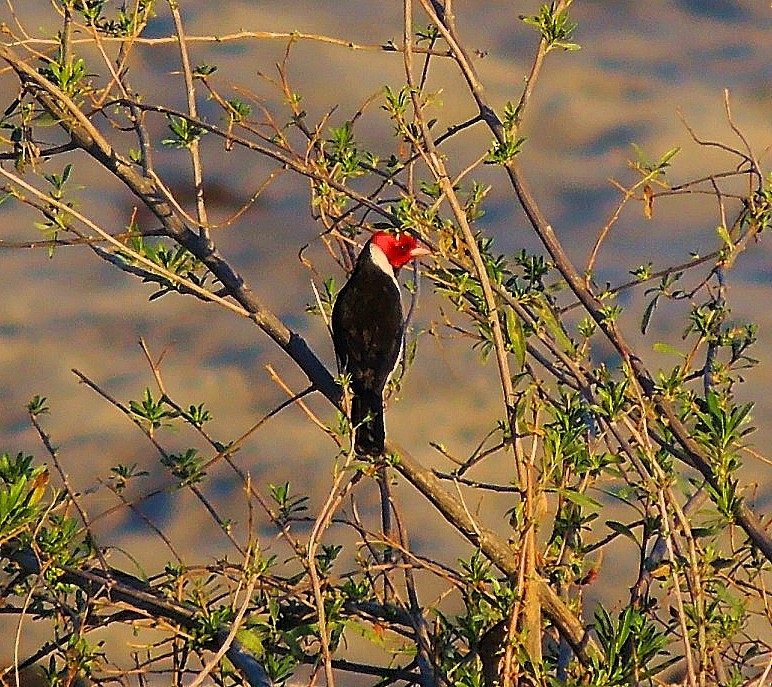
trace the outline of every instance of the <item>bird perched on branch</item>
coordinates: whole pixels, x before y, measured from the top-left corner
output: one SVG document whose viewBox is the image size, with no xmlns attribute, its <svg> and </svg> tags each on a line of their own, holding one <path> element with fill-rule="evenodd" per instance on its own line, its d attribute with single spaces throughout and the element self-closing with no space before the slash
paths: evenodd
<svg viewBox="0 0 772 687">
<path fill-rule="evenodd" d="M 360 253 L 351 276 L 338 295 L 332 313 L 332 332 L 334 346 L 340 370 L 350 375 L 352 396 L 351 419 L 354 435 L 354 445 L 357 455 L 381 456 L 384 449 L 385 433 L 383 411 L 383 390 L 398 362 L 402 348 L 404 328 L 400 289 L 396 276 L 400 268 L 413 259 L 431 253 L 408 234 L 394 235 L 381 231 L 372 236 Z"/>
</svg>

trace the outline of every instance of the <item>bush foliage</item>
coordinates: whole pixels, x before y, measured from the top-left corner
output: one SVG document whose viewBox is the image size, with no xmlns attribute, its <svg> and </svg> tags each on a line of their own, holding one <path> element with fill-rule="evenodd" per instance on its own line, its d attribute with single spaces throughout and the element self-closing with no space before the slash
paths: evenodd
<svg viewBox="0 0 772 687">
<path fill-rule="evenodd" d="M 205 41 L 285 40 L 286 57 L 265 80 L 282 97 L 275 108 L 220 73 L 215 65 L 197 64 L 178 1 L 55 0 L 44 7 L 59 23 L 56 35 L 32 36 L 19 21 L 5 23 L 0 56 L 19 88 L 3 95 L 0 183 L 5 202 L 35 211 L 35 243 L 47 247 L 55 270 L 60 252 L 75 245 L 148 286 L 149 300 L 192 297 L 254 322 L 308 379 L 308 386 L 269 414 L 298 403 L 319 428 L 316 469 L 333 483 L 323 504 L 316 506 L 302 483 L 254 484 L 240 448 L 263 424 L 218 437 L 207 400 L 180 401 L 165 387 L 160 363 L 146 350 L 151 376 L 143 396 L 122 402 L 101 382 L 78 376 L 143 434 L 170 481 L 160 491 L 192 494 L 232 544 L 235 555 L 206 565 L 178 547 L 139 506 L 160 492 L 147 488 L 140 462 L 114 465 L 97 482 L 116 508 L 134 512 L 170 555 L 166 567 L 146 573 L 116 569 L 105 555 L 112 543 L 95 537 L 82 494 L 71 488 L 54 439 L 47 435 L 48 401 L 36 396 L 26 410 L 42 447 L 36 457 L 0 446 L 0 543 L 3 612 L 19 618 L 19 634 L 35 619 L 48 621 L 48 640 L 2 673 L 8 685 L 35 662 L 48 684 L 62 686 L 81 681 L 176 685 L 355 681 L 359 684 L 486 685 L 764 684 L 770 673 L 769 576 L 772 542 L 740 470 L 749 450 L 753 406 L 735 395 L 750 367 L 758 327 L 731 318 L 726 284 L 735 262 L 772 225 L 772 179 L 725 107 L 732 143 L 696 142 L 723 151 L 731 162 L 674 185 L 667 176 L 677 148 L 651 159 L 638 149 L 630 183 L 618 185 L 618 207 L 599 234 L 586 269 L 579 268 L 533 195 L 520 161 L 529 151 L 522 125 L 543 67 L 579 48 L 567 0 L 547 4 L 522 18 L 533 31 L 533 62 L 518 96 L 499 109 L 489 102 L 449 0 L 405 0 L 401 40 L 370 47 L 321 35 L 244 33 Z M 221 249 L 207 211 L 206 157 L 237 150 L 262 158 L 271 166 L 264 185 L 280 174 L 304 177 L 320 243 L 345 271 L 351 269 L 358 245 L 375 229 L 413 233 L 433 250 L 419 271 L 436 295 L 417 294 L 418 269 L 407 281 L 406 300 L 426 299 L 437 309 L 428 336 L 455 336 L 495 364 L 498 420 L 480 430 L 479 448 L 459 458 L 437 437 L 430 437 L 439 467 L 429 468 L 407 447 L 389 444 L 386 458 L 375 462 L 352 454 L 344 383 L 272 309 Z M 700 193 L 717 207 L 718 236 L 710 226 L 699 254 L 681 265 L 632 267 L 627 283 L 596 284 L 598 253 L 623 212 L 666 212 L 666 199 Z M 293 50 L 299 43 L 383 51 L 404 67 L 401 78 L 356 112 L 311 119 L 303 104 L 316 94 L 296 92 L 290 75 Z M 474 178 L 486 166 L 511 193 L 540 249 L 504 255 L 481 223 L 490 187 Z M 469 542 L 469 554 L 452 567 L 411 546 L 403 512 L 417 503 Z M 670 367 L 655 369 L 623 315 L 622 296 L 632 291 L 645 296 L 636 324 L 645 335 L 668 303 L 681 315 L 682 345 L 659 345 Z M 96 170 L 120 186 L 125 197 L 147 210 L 116 230 L 77 199 L 78 178 Z M 164 77 L 180 106 L 171 107 L 131 71 L 138 48 L 158 43 L 179 50 L 179 73 Z M 623 537 L 635 547 L 625 571 L 635 582 L 613 608 L 589 599 L 608 548 Z M 209 490 L 214 469 L 232 471 L 247 495 L 249 527 L 237 527 L 219 513 Z M 366 118 L 387 118 L 393 134 L 388 157 L 365 148 L 357 134 Z M 440 131 L 433 114 L 440 98 L 472 98 L 476 115 Z M 341 277 L 315 271 L 318 287 L 306 314 L 327 320 Z M 362 515 L 343 504 L 373 481 L 381 491 L 381 512 Z M 452 66 L 466 88 L 429 89 L 427 73 L 437 62 Z M 454 159 L 451 144 L 484 130 L 488 139 L 471 164 Z M 507 512 L 493 520 L 471 505 L 492 492 L 507 498 Z M 189 203 L 173 188 L 170 159 L 190 164 Z M 412 332 L 390 394 L 395 395 L 423 340 Z M 309 393 L 328 399 L 330 413 L 323 417 L 303 403 Z M 106 643 L 104 628 L 130 628 L 129 643 Z M 411 502 L 398 502 L 392 482 L 411 485 Z M 340 531 L 354 531 L 357 545 L 348 551 Z M 260 193 L 230 218 L 235 222 Z"/>
</svg>

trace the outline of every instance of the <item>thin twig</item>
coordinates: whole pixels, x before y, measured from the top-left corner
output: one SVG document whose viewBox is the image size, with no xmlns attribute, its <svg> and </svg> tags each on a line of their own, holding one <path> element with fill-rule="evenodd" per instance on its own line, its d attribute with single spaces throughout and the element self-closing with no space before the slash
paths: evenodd
<svg viewBox="0 0 772 687">
<path fill-rule="evenodd" d="M 252 39 L 261 40 L 283 40 L 287 41 L 304 40 L 323 43 L 356 51 L 398 53 L 403 50 L 399 45 L 392 43 L 361 43 L 329 36 L 298 31 L 284 32 L 262 31 L 240 31 L 219 35 L 188 35 L 185 39 L 187 43 L 205 43 L 218 44 Z M 161 46 L 179 43 L 176 35 L 149 37 L 138 36 L 133 38 L 132 42 L 138 45 Z M 60 42 L 50 39 L 27 36 L 23 39 L 9 42 L 9 47 L 45 46 L 57 46 Z M 417 54 L 431 55 L 438 57 L 451 57 L 450 50 L 438 50 L 414 46 L 413 51 Z M 101 39 L 106 43 L 125 43 L 125 37 L 105 36 Z M 94 38 L 76 38 L 71 41 L 73 45 L 94 43 Z"/>
<path fill-rule="evenodd" d="M 182 18 L 179 8 L 178 0 L 167 0 L 173 18 L 182 64 L 187 100 L 188 113 L 191 119 L 198 119 L 195 89 Z M 197 216 L 200 235 L 204 241 L 210 241 L 207 213 L 204 198 L 202 163 L 199 150 L 199 136 L 194 136 L 187 146 L 190 153 L 192 167 Z"/>
<path fill-rule="evenodd" d="M 67 493 L 79 515 L 83 524 L 84 530 L 89 538 L 93 538 L 91 525 L 87 513 L 81 505 L 78 498 L 78 494 L 72 489 L 67 476 L 62 467 L 58 454 L 58 449 L 52 444 L 49 436 L 43 429 L 38 420 L 38 416 L 29 409 L 28 415 L 44 446 L 49 454 L 60 477 Z M 96 543 L 92 541 L 94 551 L 103 569 L 107 569 L 108 565 L 101 549 Z"/>
<path fill-rule="evenodd" d="M 244 593 L 245 595 L 244 601 L 231 624 L 229 632 L 214 655 L 208 662 L 188 687 L 199 687 L 230 649 L 242 624 L 246 612 L 252 600 L 251 596 L 259 578 L 257 575 L 251 575 Z M 246 569 L 248 557 L 245 561 L 245 569 Z"/>
<path fill-rule="evenodd" d="M 341 485 L 354 458 L 353 448 L 346 457 L 344 465 L 338 471 L 327 499 L 315 521 L 314 526 L 309 536 L 307 558 L 308 568 L 315 600 L 321 646 L 325 672 L 328 687 L 334 687 L 334 677 L 327 625 L 327 621 L 323 595 L 317 567 L 316 556 L 322 535 L 328 526 L 337 508 L 351 490 L 363 476 L 363 472 L 357 472 L 349 478 L 345 485 Z"/>
</svg>

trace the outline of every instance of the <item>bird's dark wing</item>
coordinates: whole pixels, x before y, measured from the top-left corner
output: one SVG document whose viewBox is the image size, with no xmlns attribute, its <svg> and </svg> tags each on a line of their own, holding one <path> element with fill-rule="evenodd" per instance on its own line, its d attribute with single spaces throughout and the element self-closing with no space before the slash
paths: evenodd
<svg viewBox="0 0 772 687">
<path fill-rule="evenodd" d="M 333 342 L 341 371 L 351 374 L 353 391 L 368 390 L 381 393 L 398 360 L 401 351 L 403 332 L 403 319 L 399 290 L 393 279 L 376 267 L 361 268 L 362 275 L 355 272 L 339 294 L 332 313 Z"/>
</svg>

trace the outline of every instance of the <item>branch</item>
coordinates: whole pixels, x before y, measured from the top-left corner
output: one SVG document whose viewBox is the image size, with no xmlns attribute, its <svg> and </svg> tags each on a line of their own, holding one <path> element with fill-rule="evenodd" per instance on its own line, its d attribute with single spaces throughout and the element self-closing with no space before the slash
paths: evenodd
<svg viewBox="0 0 772 687">
<path fill-rule="evenodd" d="M 653 380 L 640 359 L 627 342 L 613 320 L 607 317 L 602 304 L 594 295 L 566 253 L 562 244 L 536 202 L 520 169 L 517 158 L 513 157 L 504 166 L 517 197 L 531 225 L 563 277 L 584 308 L 597 324 L 632 372 L 637 383 L 641 397 L 653 403 L 657 412 L 666 419 L 677 441 L 688 456 L 690 465 L 699 470 L 711 486 L 717 487 L 717 481 L 706 452 L 692 439 L 688 430 L 681 421 L 671 402 L 656 390 Z M 437 24 L 450 47 L 480 111 L 480 115 L 500 143 L 505 140 L 505 132 L 501 121 L 487 102 L 480 82 L 465 52 L 455 38 L 451 29 L 442 22 L 432 8 L 428 0 L 420 0 L 425 10 Z M 772 562 L 772 539 L 757 516 L 740 500 L 734 516 L 754 545 Z"/>
<path fill-rule="evenodd" d="M 260 299 L 245 283 L 218 251 L 212 242 L 192 231 L 176 214 L 153 179 L 140 175 L 128 161 L 121 157 L 72 100 L 6 47 L 0 45 L 0 57 L 11 66 L 25 86 L 29 87 L 40 104 L 53 115 L 63 129 L 71 136 L 74 143 L 88 153 L 119 179 L 141 200 L 163 225 L 168 235 L 198 258 L 223 285 L 228 294 L 250 313 L 250 318 L 288 354 L 321 392 L 336 405 L 342 393 L 326 368 L 301 336 L 287 327 Z"/>
<path fill-rule="evenodd" d="M 454 527 L 470 542 L 477 547 L 504 573 L 509 576 L 517 575 L 518 567 L 512 551 L 507 541 L 494 532 L 474 521 L 469 513 L 458 500 L 444 489 L 438 477 L 418 463 L 404 450 L 388 442 L 387 451 L 399 455 L 395 467 L 406 479 L 428 499 L 450 524 Z M 601 653 L 582 623 L 542 578 L 533 581 L 543 610 L 583 663 L 587 664 L 592 656 L 601 657 Z"/>
<path fill-rule="evenodd" d="M 287 40 L 291 42 L 301 40 L 313 41 L 358 51 L 397 53 L 402 52 L 403 47 L 391 42 L 366 44 L 324 35 L 295 31 L 284 32 L 272 31 L 240 31 L 232 33 L 219 35 L 190 35 L 185 37 L 186 43 L 225 43 L 247 39 L 270 40 Z M 131 42 L 136 45 L 163 46 L 178 43 L 177 35 L 151 38 L 133 35 Z M 35 45 L 58 47 L 60 42 L 54 39 L 28 38 L 8 43 L 9 47 L 23 47 Z M 442 57 L 452 57 L 451 51 L 426 48 L 419 46 L 412 46 L 413 53 Z M 126 39 L 121 36 L 106 36 L 99 37 L 102 43 L 125 43 Z M 70 45 L 91 44 L 95 42 L 95 38 L 78 38 L 70 41 Z"/>
<path fill-rule="evenodd" d="M 29 575 L 39 575 L 45 566 L 61 572 L 61 581 L 79 587 L 94 597 L 104 596 L 114 602 L 121 602 L 150 614 L 155 618 L 164 618 L 189 630 L 197 629 L 199 615 L 197 609 L 157 596 L 148 585 L 143 588 L 130 584 L 126 575 L 110 568 L 107 572 L 96 570 L 82 570 L 69 566 L 61 566 L 48 559 L 42 559 L 30 548 L 15 549 L 8 545 L 0 548 L 1 555 L 16 563 Z M 238 640 L 230 636 L 230 628 L 223 626 L 218 630 L 212 645 L 216 651 L 231 641 L 226 653 L 228 658 L 252 687 L 272 687 L 273 683 L 256 657 L 243 647 Z"/>
<path fill-rule="evenodd" d="M 117 156 L 108 143 L 65 95 L 5 49 L 0 46 L 0 57 L 9 62 L 23 80 L 31 80 L 46 90 L 36 92 L 36 96 L 47 109 L 60 116 L 60 125 L 68 131 L 78 145 L 88 152 L 123 181 L 153 211 L 172 237 L 202 260 L 241 305 L 252 314 L 252 319 L 288 353 L 308 376 L 311 382 L 332 402 L 337 405 L 341 393 L 328 371 L 308 347 L 303 339 L 291 331 L 262 304 L 211 245 L 205 246 L 200 238 L 179 220 L 165 201 L 159 198 L 152 180 L 140 176 L 128 163 Z M 411 471 L 401 469 L 402 473 L 438 507 L 445 517 L 471 541 L 477 544 L 507 575 L 516 571 L 508 545 L 490 530 L 484 541 L 477 541 L 476 532 L 480 531 L 463 509 L 444 493 L 436 477 L 420 465 L 410 462 Z M 538 592 L 546 613 L 561 631 L 580 657 L 586 660 L 588 647 L 594 647 L 581 622 L 575 618 L 545 582 L 539 581 Z M 422 485 L 427 480 L 436 484 L 437 489 L 425 491 Z M 445 498 L 436 495 L 443 493 Z"/>
<path fill-rule="evenodd" d="M 196 102 L 196 95 L 193 77 L 180 10 L 176 0 L 169 0 L 168 4 L 174 21 L 180 53 L 187 97 L 188 113 L 193 120 L 198 118 Z M 199 146 L 199 139 L 195 136 L 188 147 L 191 158 L 197 215 L 200 235 L 204 240 L 208 240 L 209 236 L 208 220 L 204 198 L 203 181 L 203 176 Z"/>
</svg>

